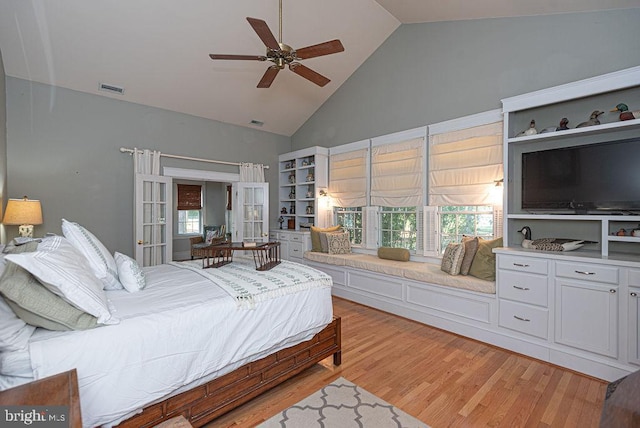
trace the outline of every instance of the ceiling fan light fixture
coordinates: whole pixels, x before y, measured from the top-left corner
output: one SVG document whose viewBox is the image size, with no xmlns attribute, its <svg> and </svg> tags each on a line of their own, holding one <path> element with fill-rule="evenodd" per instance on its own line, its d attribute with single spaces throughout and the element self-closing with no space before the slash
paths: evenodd
<svg viewBox="0 0 640 428">
<path fill-rule="evenodd" d="M 327 55 L 344 51 L 342 43 L 337 39 L 314 45 L 301 48 L 297 50 L 286 44 L 282 43 L 282 0 L 279 1 L 279 34 L 280 40 L 276 40 L 265 21 L 256 18 L 246 17 L 249 23 L 266 47 L 266 56 L 215 54 L 209 55 L 212 60 L 254 60 L 263 61 L 268 60 L 274 63 L 265 72 L 257 86 L 259 88 L 269 88 L 279 71 L 288 65 L 290 70 L 302 77 L 321 87 L 330 82 L 328 78 L 295 61 Z"/>
</svg>

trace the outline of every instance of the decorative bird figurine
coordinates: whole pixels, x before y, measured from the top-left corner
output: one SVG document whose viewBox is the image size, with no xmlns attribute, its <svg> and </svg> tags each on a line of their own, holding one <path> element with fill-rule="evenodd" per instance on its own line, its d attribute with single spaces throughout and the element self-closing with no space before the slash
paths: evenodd
<svg viewBox="0 0 640 428">
<path fill-rule="evenodd" d="M 600 124 L 600 122 L 598 119 L 599 116 L 604 113 L 604 112 L 597 110 L 596 110 L 591 113 L 590 118 L 588 121 L 580 123 L 580 124 L 575 127 L 578 128 L 596 125 Z"/>
<path fill-rule="evenodd" d="M 559 124 L 559 126 L 560 127 L 556 128 L 556 131 L 568 130 L 569 129 L 567 125 L 568 125 L 569 121 L 565 116 L 564 118 L 562 118 Z"/>
<path fill-rule="evenodd" d="M 522 242 L 522 247 L 524 248 L 545 251 L 571 251 L 580 248 L 586 243 L 594 243 L 593 241 L 589 241 L 561 238 L 543 238 L 532 240 L 531 229 L 529 226 L 524 226 L 519 232 L 525 236 Z"/>
<path fill-rule="evenodd" d="M 529 127 L 525 130 L 517 134 L 516 137 L 528 136 L 529 135 L 534 135 L 538 133 L 536 127 L 535 120 L 531 120 Z"/>
<path fill-rule="evenodd" d="M 610 110 L 612 112 L 620 111 L 619 119 L 622 121 L 635 119 L 639 119 L 640 117 L 640 110 L 634 111 L 629 111 L 629 109 L 627 105 L 623 103 L 619 103 L 621 104 L 616 105 L 614 109 Z"/>
<path fill-rule="evenodd" d="M 540 134 L 550 132 L 565 130 L 569 129 L 567 126 L 568 122 L 569 122 L 567 118 L 562 118 L 560 122 L 558 127 L 554 126 L 545 128 L 539 132 Z"/>
</svg>

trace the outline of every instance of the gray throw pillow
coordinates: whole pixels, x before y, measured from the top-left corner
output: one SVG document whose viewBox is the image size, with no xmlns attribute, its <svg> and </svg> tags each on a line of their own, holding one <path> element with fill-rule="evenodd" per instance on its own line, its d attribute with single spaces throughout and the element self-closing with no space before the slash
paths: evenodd
<svg viewBox="0 0 640 428">
<path fill-rule="evenodd" d="M 0 278 L 0 291 L 6 302 L 16 314 L 20 318 L 28 324 L 46 329 L 63 331 L 68 330 L 82 330 L 97 327 L 97 318 L 86 313 L 68 303 L 58 296 L 47 289 L 30 273 L 16 264 L 8 261 L 5 270 Z"/>
</svg>

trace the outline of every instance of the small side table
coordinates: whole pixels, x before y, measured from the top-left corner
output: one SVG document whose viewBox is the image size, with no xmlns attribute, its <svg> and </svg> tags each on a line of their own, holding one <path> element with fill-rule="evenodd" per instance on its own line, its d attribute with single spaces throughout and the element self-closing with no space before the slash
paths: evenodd
<svg viewBox="0 0 640 428">
<path fill-rule="evenodd" d="M 38 380 L 6 390 L 0 392 L 0 405 L 41 406 L 68 406 L 69 410 L 69 427 L 74 428 L 82 428 L 82 421 L 78 388 L 77 371 L 74 369 L 69 371 Z"/>
</svg>

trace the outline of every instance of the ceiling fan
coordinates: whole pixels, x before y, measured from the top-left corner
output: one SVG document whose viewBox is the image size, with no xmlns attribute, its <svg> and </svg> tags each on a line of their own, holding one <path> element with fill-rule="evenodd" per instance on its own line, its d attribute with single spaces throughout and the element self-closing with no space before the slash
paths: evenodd
<svg viewBox="0 0 640 428">
<path fill-rule="evenodd" d="M 279 41 L 277 41 L 265 21 L 259 19 L 248 17 L 246 19 L 262 41 L 266 47 L 266 55 L 243 55 L 221 54 L 209 54 L 210 58 L 214 60 L 246 60 L 269 61 L 274 62 L 266 71 L 257 86 L 259 88 L 269 88 L 280 70 L 288 66 L 290 70 L 304 78 L 322 87 L 329 83 L 330 79 L 297 62 L 300 60 L 327 55 L 344 51 L 342 43 L 337 39 L 295 50 L 290 46 L 282 43 L 282 0 L 279 1 Z"/>
</svg>

